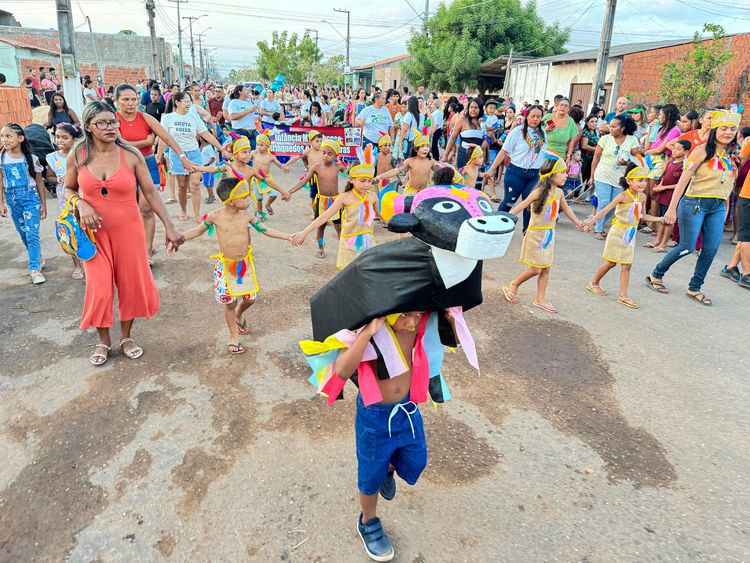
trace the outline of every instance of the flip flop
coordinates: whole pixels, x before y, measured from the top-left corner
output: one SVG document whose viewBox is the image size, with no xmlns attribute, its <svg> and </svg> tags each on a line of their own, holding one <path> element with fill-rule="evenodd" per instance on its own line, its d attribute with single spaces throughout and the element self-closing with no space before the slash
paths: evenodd
<svg viewBox="0 0 750 563">
<path fill-rule="evenodd" d="M 541 303 L 533 302 L 532 305 L 543 310 L 549 313 L 556 313 L 558 312 L 556 308 L 550 304 L 545 304 Z"/>
<path fill-rule="evenodd" d="M 594 238 L 597 240 L 605 240 L 606 238 L 605 234 L 602 232 L 597 232 L 594 234 Z"/>
<path fill-rule="evenodd" d="M 326 256 L 325 250 L 319 248 L 316 252 L 315 256 L 318 258 L 325 258 Z"/>
<path fill-rule="evenodd" d="M 510 303 L 514 304 L 519 303 L 519 299 L 510 289 L 509 285 L 505 285 L 501 288 L 505 299 Z"/>
<path fill-rule="evenodd" d="M 181 211 L 178 215 L 178 220 L 183 221 L 187 221 L 187 214 L 182 212 Z"/>
<path fill-rule="evenodd" d="M 237 324 L 238 331 L 240 335 L 245 335 L 249 332 L 249 328 L 246 320 L 243 320 L 242 323 L 237 322 L 236 324 Z"/>
<path fill-rule="evenodd" d="M 712 300 L 700 292 L 694 294 L 686 293 L 687 296 L 692 299 L 703 305 L 708 306 L 712 306 Z"/>
<path fill-rule="evenodd" d="M 110 346 L 105 345 L 102 343 L 98 343 L 95 347 L 94 352 L 90 355 L 89 360 L 92 365 L 96 366 L 100 366 L 104 364 L 108 359 L 110 348 Z M 106 353 L 97 352 L 98 349 L 105 349 Z"/>
<path fill-rule="evenodd" d="M 664 285 L 661 280 L 657 279 L 658 280 L 652 280 L 650 276 L 646 276 L 645 281 L 646 279 L 647 286 L 652 290 L 660 294 L 667 294 L 669 293 L 667 289 Z"/>
<path fill-rule="evenodd" d="M 649 241 L 643 245 L 643 247 L 648 248 L 655 248 L 655 244 L 654 243 Z"/>
<path fill-rule="evenodd" d="M 490 196 L 491 201 L 497 203 L 499 203 L 503 200 L 497 196 Z"/>
<path fill-rule="evenodd" d="M 231 355 L 237 355 L 242 354 L 246 351 L 245 350 L 240 344 L 227 344 L 228 350 Z"/>
<path fill-rule="evenodd" d="M 629 298 L 618 297 L 617 302 L 619 304 L 621 304 L 626 306 L 632 309 L 638 309 L 639 305 L 637 304 Z"/>
<path fill-rule="evenodd" d="M 271 207 L 266 207 L 267 212 L 269 216 L 271 216 L 275 215 L 275 213 Z"/>
<path fill-rule="evenodd" d="M 589 282 L 586 287 L 587 290 L 594 294 L 598 296 L 605 296 L 609 294 L 602 288 L 598 285 L 595 285 L 591 282 Z"/>
<path fill-rule="evenodd" d="M 127 352 L 124 350 L 122 350 L 124 355 L 130 359 L 134 360 L 140 358 L 144 352 L 143 348 L 135 344 L 132 338 L 126 338 L 121 340 L 120 344 L 121 350 L 124 343 L 129 343 L 133 344 L 133 348 L 132 348 Z"/>
<path fill-rule="evenodd" d="M 83 271 L 79 269 L 75 269 L 72 273 L 71 277 L 77 280 L 84 279 L 84 273 Z"/>
</svg>

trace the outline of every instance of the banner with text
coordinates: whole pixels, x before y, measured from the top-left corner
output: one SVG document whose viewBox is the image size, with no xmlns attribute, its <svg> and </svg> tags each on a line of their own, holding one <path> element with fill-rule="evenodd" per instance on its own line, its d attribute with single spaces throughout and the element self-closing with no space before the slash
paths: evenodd
<svg viewBox="0 0 750 563">
<path fill-rule="evenodd" d="M 335 140 L 341 143 L 341 151 L 338 158 L 349 159 L 356 159 L 356 148 L 362 146 L 362 127 L 311 127 L 280 125 L 275 125 L 272 130 L 271 145 L 271 151 L 278 156 L 294 156 L 302 153 L 310 144 L 308 140 L 308 132 L 314 129 L 324 136 Z"/>
</svg>

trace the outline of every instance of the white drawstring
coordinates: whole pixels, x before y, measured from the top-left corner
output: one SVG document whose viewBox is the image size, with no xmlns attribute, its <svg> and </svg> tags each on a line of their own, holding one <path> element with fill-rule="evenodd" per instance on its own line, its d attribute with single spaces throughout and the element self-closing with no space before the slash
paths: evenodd
<svg viewBox="0 0 750 563">
<path fill-rule="evenodd" d="M 413 436 L 415 439 L 415 433 L 413 424 L 411 419 L 411 415 L 415 414 L 418 410 L 416 403 L 409 401 L 405 403 L 397 403 L 393 408 L 388 419 L 388 423 L 389 437 L 392 437 L 391 432 L 391 423 L 392 419 L 400 409 L 406 414 L 410 424 Z M 407 405 L 413 405 L 414 408 L 411 411 L 406 408 Z"/>
</svg>

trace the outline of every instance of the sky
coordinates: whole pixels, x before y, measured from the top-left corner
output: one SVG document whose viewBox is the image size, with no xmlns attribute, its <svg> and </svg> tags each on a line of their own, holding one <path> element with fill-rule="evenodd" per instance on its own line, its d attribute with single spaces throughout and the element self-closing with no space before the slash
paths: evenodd
<svg viewBox="0 0 750 563">
<path fill-rule="evenodd" d="M 318 0 L 314 3 L 291 0 L 273 0 L 263 4 L 241 0 L 184 0 L 180 7 L 181 16 L 201 17 L 193 25 L 193 32 L 205 31 L 204 46 L 212 49 L 218 71 L 225 75 L 231 68 L 251 65 L 258 53 L 257 41 L 270 40 L 273 30 L 303 34 L 306 29 L 317 30 L 320 50 L 327 56 L 346 53 L 346 14 L 334 12 L 335 8 L 351 10 L 351 65 L 355 66 L 405 53 L 410 33 L 419 31 L 425 3 L 421 0 L 381 0 L 355 3 L 338 0 Z M 619 0 L 615 20 L 613 43 L 620 44 L 690 37 L 707 22 L 720 23 L 730 34 L 750 30 L 750 0 L 734 0 L 730 3 L 706 0 Z M 575 51 L 597 47 L 606 0 L 537 0 L 538 11 L 548 23 L 556 21 L 572 29 L 568 50 Z M 84 15 L 90 16 L 94 32 L 115 33 L 122 29 L 130 29 L 141 35 L 149 34 L 144 0 L 72 0 L 74 22 L 80 32 L 86 30 Z M 56 28 L 55 2 L 51 0 L 0 0 L 0 9 L 12 12 L 23 27 Z M 156 34 L 177 46 L 177 3 L 167 0 L 155 0 L 157 8 Z M 186 29 L 183 33 L 183 58 L 189 63 L 189 38 Z M 431 1 L 429 13 L 434 13 L 440 2 Z M 488 0 L 475 0 L 478 5 Z"/>
</svg>

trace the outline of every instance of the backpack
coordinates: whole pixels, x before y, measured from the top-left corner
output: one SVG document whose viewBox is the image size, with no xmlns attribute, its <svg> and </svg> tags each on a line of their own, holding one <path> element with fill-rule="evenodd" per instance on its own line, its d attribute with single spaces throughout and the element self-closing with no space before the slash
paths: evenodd
<svg viewBox="0 0 750 563">
<path fill-rule="evenodd" d="M 32 123 L 24 129 L 24 135 L 30 144 L 32 153 L 37 157 L 43 166 L 47 167 L 46 156 L 56 150 L 51 141 L 50 136 L 46 129 L 41 125 Z"/>
<path fill-rule="evenodd" d="M 75 215 L 74 206 L 75 202 L 80 198 L 75 195 L 71 195 L 68 199 L 60 215 L 55 223 L 57 239 L 63 251 L 84 261 L 88 261 L 95 256 L 97 251 L 93 232 L 89 229 L 82 229 Z"/>
</svg>

